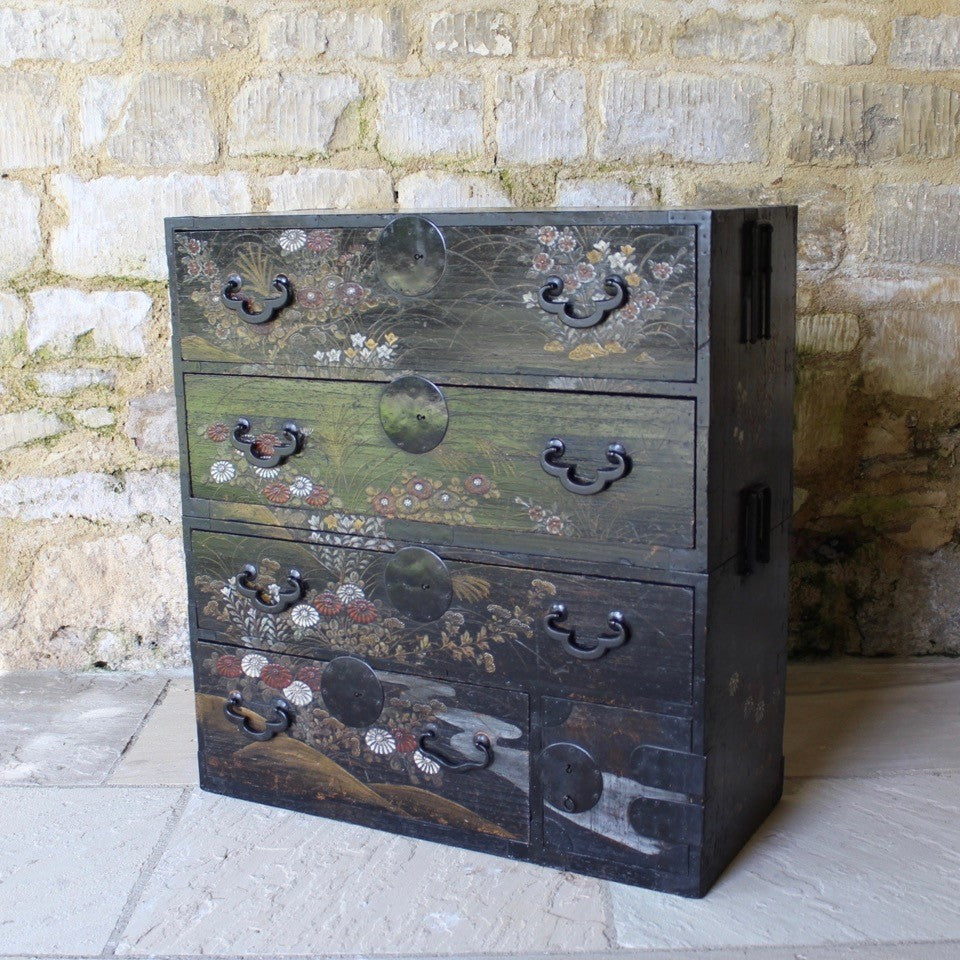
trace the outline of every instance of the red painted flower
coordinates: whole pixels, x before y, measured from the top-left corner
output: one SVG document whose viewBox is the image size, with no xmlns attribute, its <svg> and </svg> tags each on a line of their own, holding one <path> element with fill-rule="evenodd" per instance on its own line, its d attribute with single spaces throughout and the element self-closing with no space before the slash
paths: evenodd
<svg viewBox="0 0 960 960">
<path fill-rule="evenodd" d="M 334 240 L 333 235 L 330 231 L 324 230 L 312 230 L 307 235 L 307 248 L 314 252 L 322 253 L 329 249 L 332 245 Z"/>
<path fill-rule="evenodd" d="M 187 240 L 186 247 L 188 253 L 194 256 L 200 252 L 201 248 L 201 244 L 199 240 L 195 238 L 191 238 Z"/>
<path fill-rule="evenodd" d="M 368 624 L 374 622 L 377 618 L 377 609 L 374 603 L 364 598 L 359 598 L 349 603 L 347 609 L 348 616 L 356 623 L 361 624 Z"/>
<path fill-rule="evenodd" d="M 563 532 L 564 524 L 562 519 L 557 516 L 551 516 L 546 520 L 545 528 L 550 534 L 558 535 Z"/>
<path fill-rule="evenodd" d="M 359 284 L 351 281 L 347 281 L 338 285 L 335 292 L 337 299 L 344 304 L 352 306 L 361 301 L 365 293 L 364 288 Z"/>
<path fill-rule="evenodd" d="M 208 261 L 205 265 L 203 270 L 204 274 L 208 277 L 214 277 L 217 272 L 217 268 L 214 263 Z"/>
<path fill-rule="evenodd" d="M 319 485 L 314 485 L 310 495 L 304 500 L 307 504 L 313 507 L 324 507 L 330 500 L 330 496 L 329 492 Z"/>
<path fill-rule="evenodd" d="M 288 686 L 293 680 L 292 673 L 285 667 L 279 664 L 268 664 L 261 669 L 260 680 L 267 686 L 273 689 L 281 690 Z"/>
<path fill-rule="evenodd" d="M 312 666 L 308 666 L 301 669 L 297 675 L 297 679 L 306 684 L 314 693 L 320 689 L 322 676 L 322 668 Z"/>
<path fill-rule="evenodd" d="M 651 271 L 654 277 L 659 280 L 666 280 L 673 274 L 673 266 L 668 262 L 658 262 L 651 265 Z"/>
<path fill-rule="evenodd" d="M 315 288 L 298 289 L 297 296 L 297 303 L 308 309 L 315 309 L 319 307 L 324 303 L 325 299 L 323 292 L 319 289 Z"/>
<path fill-rule="evenodd" d="M 276 447 L 281 442 L 275 434 L 265 433 L 257 436 L 254 441 L 252 448 L 252 452 L 258 456 L 263 457 L 268 457 L 273 455 Z"/>
<path fill-rule="evenodd" d="M 400 753 L 410 753 L 417 748 L 417 739 L 408 731 L 396 729 L 391 731 L 396 743 L 396 750 Z"/>
<path fill-rule="evenodd" d="M 533 522 L 538 523 L 542 521 L 546 515 L 544 509 L 539 506 L 531 506 L 528 511 L 528 515 Z"/>
<path fill-rule="evenodd" d="M 375 497 L 373 502 L 375 511 L 379 514 L 384 516 L 391 517 L 395 515 L 396 509 L 395 499 L 391 494 L 381 493 Z"/>
<path fill-rule="evenodd" d="M 416 477 L 410 480 L 406 485 L 407 492 L 422 500 L 428 499 L 432 494 L 434 489 L 430 481 Z"/>
<path fill-rule="evenodd" d="M 484 495 L 490 491 L 492 484 L 486 477 L 480 474 L 475 474 L 467 478 L 466 485 L 467 489 L 472 492 L 480 495 Z"/>
<path fill-rule="evenodd" d="M 541 273 L 549 271 L 554 265 L 554 259 L 544 252 L 539 252 L 534 256 L 532 264 L 534 269 Z"/>
<path fill-rule="evenodd" d="M 218 657 L 215 665 L 215 669 L 218 675 L 229 678 L 233 678 L 240 677 L 243 673 L 240 658 L 232 655 L 222 655 Z"/>
<path fill-rule="evenodd" d="M 343 604 L 334 591 L 324 591 L 316 596 L 312 602 L 313 605 L 318 612 L 325 616 L 332 617 L 340 613 L 343 608 Z"/>
<path fill-rule="evenodd" d="M 199 275 L 201 271 L 201 266 L 197 261 L 193 260 L 186 264 L 186 271 L 188 276 L 195 277 Z"/>
<path fill-rule="evenodd" d="M 291 498 L 291 491 L 285 484 L 277 482 L 268 484 L 263 491 L 265 498 L 272 503 L 280 505 L 287 503 Z"/>
<path fill-rule="evenodd" d="M 227 439 L 229 435 L 229 429 L 226 424 L 218 422 L 208 427 L 206 431 L 207 438 L 215 442 L 221 442 Z"/>
</svg>

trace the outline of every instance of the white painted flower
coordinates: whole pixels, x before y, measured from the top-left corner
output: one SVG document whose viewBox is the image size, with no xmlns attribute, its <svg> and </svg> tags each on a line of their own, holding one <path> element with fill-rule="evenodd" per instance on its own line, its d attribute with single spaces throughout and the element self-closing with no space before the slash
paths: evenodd
<svg viewBox="0 0 960 960">
<path fill-rule="evenodd" d="M 254 467 L 253 470 L 258 476 L 264 479 L 272 479 L 278 477 L 281 471 L 279 467 L 265 468 L 267 467 Z"/>
<path fill-rule="evenodd" d="M 295 680 L 283 689 L 283 695 L 288 701 L 296 706 L 304 707 L 310 704 L 313 698 L 313 692 L 307 684 L 299 680 Z"/>
<path fill-rule="evenodd" d="M 538 233 L 539 242 L 545 246 L 550 247 L 555 244 L 559 236 L 559 232 L 555 226 L 548 225 L 541 227 Z"/>
<path fill-rule="evenodd" d="M 610 253 L 608 261 L 612 269 L 621 271 L 624 273 L 632 273 L 636 271 L 636 264 L 630 260 L 628 256 L 621 252 Z"/>
<path fill-rule="evenodd" d="M 371 727 L 365 735 L 365 742 L 367 746 L 373 753 L 381 755 L 388 755 L 394 752 L 396 748 L 396 740 L 386 729 L 379 727 Z"/>
<path fill-rule="evenodd" d="M 303 476 L 298 476 L 290 485 L 290 490 L 293 495 L 303 498 L 309 496 L 314 487 L 313 481 L 309 477 Z"/>
<path fill-rule="evenodd" d="M 306 233 L 303 229 L 293 229 L 284 230 L 278 237 L 278 242 L 282 249 L 288 252 L 294 252 L 303 248 L 306 243 Z"/>
<path fill-rule="evenodd" d="M 342 355 L 342 350 L 338 349 L 331 349 L 326 352 L 326 359 L 331 362 L 338 363 L 341 361 Z"/>
<path fill-rule="evenodd" d="M 392 359 L 393 353 L 393 348 L 388 344 L 383 343 L 376 348 L 376 353 L 379 358 L 385 360 Z"/>
<path fill-rule="evenodd" d="M 528 292 L 523 295 L 523 302 L 526 308 L 531 309 L 538 307 L 538 301 L 533 292 Z"/>
<path fill-rule="evenodd" d="M 231 462 L 223 460 L 218 460 L 213 463 L 210 469 L 210 474 L 213 480 L 219 484 L 228 482 L 234 479 L 236 472 L 236 468 Z"/>
<path fill-rule="evenodd" d="M 356 583 L 348 582 L 340 585 L 336 591 L 336 595 L 342 602 L 347 603 L 359 599 L 363 599 L 365 596 L 363 589 Z"/>
<path fill-rule="evenodd" d="M 360 349 L 364 344 L 366 340 L 365 334 L 361 333 L 355 333 L 351 335 L 351 340 L 352 346 L 356 349 Z"/>
<path fill-rule="evenodd" d="M 244 656 L 241 661 L 241 666 L 244 673 L 248 676 L 254 678 L 259 678 L 262 670 L 268 663 L 267 658 L 260 654 L 251 653 Z"/>
<path fill-rule="evenodd" d="M 373 353 L 369 348 L 365 347 L 360 351 L 360 358 L 365 361 L 369 359 Z"/>
<path fill-rule="evenodd" d="M 600 240 L 593 244 L 594 249 L 600 252 L 601 254 L 606 255 L 609 250 L 610 246 L 609 242 L 604 240 Z"/>
<path fill-rule="evenodd" d="M 438 773 L 440 769 L 439 764 L 433 759 L 428 756 L 418 749 L 413 754 L 414 763 L 418 769 L 425 773 L 430 775 Z"/>
<path fill-rule="evenodd" d="M 303 628 L 314 627 L 320 620 L 319 614 L 315 608 L 309 604 L 302 603 L 295 606 L 291 611 L 291 618 L 296 626 Z"/>
</svg>

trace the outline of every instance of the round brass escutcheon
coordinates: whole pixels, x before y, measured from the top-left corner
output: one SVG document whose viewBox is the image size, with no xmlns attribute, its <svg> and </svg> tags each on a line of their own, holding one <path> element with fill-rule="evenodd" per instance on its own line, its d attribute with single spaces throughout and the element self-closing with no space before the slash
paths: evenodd
<svg viewBox="0 0 960 960">
<path fill-rule="evenodd" d="M 591 754 L 580 746 L 572 743 L 559 742 L 548 745 L 538 756 L 537 765 L 541 785 L 545 801 L 557 809 L 567 813 L 582 813 L 594 807 L 599 800 L 603 790 L 602 772 Z"/>
<path fill-rule="evenodd" d="M 453 597 L 452 578 L 444 561 L 430 550 L 415 546 L 402 548 L 386 565 L 384 576 L 386 590 L 391 603 L 402 614 L 419 622 L 426 622 L 438 619 L 449 609 Z"/>
<path fill-rule="evenodd" d="M 407 452 L 417 454 L 428 452 L 437 446 L 445 435 L 449 420 L 449 413 L 445 399 L 440 389 L 428 380 L 417 376 L 405 376 L 394 381 L 385 388 L 381 396 L 379 410 L 382 426 L 388 438 L 399 448 Z"/>
<path fill-rule="evenodd" d="M 430 221 L 418 216 L 402 216 L 393 220 L 381 231 L 377 243 L 377 257 L 380 277 L 389 288 L 402 295 L 411 297 L 425 295 L 438 284 L 446 267 L 446 248 L 442 232 Z"/>
<path fill-rule="evenodd" d="M 363 727 L 374 723 L 381 715 L 384 703 L 383 687 L 370 666 L 358 658 L 343 656 L 334 659 L 327 664 L 321 676 L 321 695 L 325 706 L 332 716 L 351 727 Z"/>
</svg>

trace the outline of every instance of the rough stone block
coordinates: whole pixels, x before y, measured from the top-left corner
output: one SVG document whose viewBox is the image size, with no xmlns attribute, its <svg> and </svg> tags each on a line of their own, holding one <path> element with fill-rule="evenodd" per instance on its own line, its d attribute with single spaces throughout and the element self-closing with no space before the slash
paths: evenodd
<svg viewBox="0 0 960 960">
<path fill-rule="evenodd" d="M 0 207 L 4 214 L 0 219 L 0 278 L 4 279 L 19 274 L 28 268 L 40 252 L 41 244 L 41 235 L 39 223 L 40 201 L 34 190 L 21 183 L 7 179 L 0 179 Z"/>
<path fill-rule="evenodd" d="M 813 355 L 826 354 L 840 354 L 852 352 L 858 346 L 860 339 L 859 321 L 855 315 L 842 313 L 842 314 L 804 315 L 797 317 L 796 336 L 797 348 L 799 352 Z"/>
<path fill-rule="evenodd" d="M 499 161 L 508 163 L 535 164 L 556 161 L 572 161 L 584 157 L 587 149 L 585 108 L 586 80 L 579 70 L 555 70 L 543 69 L 515 75 L 504 74 L 499 78 L 495 110 Z"/>
<path fill-rule="evenodd" d="M 56 166 L 66 163 L 70 152 L 70 138 L 68 113 L 56 74 L 46 71 L 9 70 L 5 72 L 0 87 L 0 114 L 4 119 L 3 135 L 0 139 L 0 169 L 5 171 Z"/>
<path fill-rule="evenodd" d="M 794 420 L 794 466 L 799 473 L 820 472 L 831 454 L 843 445 L 844 437 L 843 426 L 850 385 L 849 377 L 829 368 L 824 370 L 800 367 L 797 374 Z"/>
<path fill-rule="evenodd" d="M 34 408 L 0 415 L 0 452 L 19 447 L 34 441 L 57 435 L 65 429 L 64 425 L 56 415 Z"/>
<path fill-rule="evenodd" d="M 295 172 L 264 178 L 269 196 L 268 209 L 272 211 L 379 208 L 390 207 L 394 201 L 391 177 L 387 171 L 375 169 L 345 170 L 329 169 L 303 169 Z"/>
<path fill-rule="evenodd" d="M 438 75 L 425 78 L 396 77 L 389 79 L 379 118 L 379 145 L 382 153 L 392 159 L 399 160 L 424 156 L 466 156 L 479 153 L 483 145 L 481 84 L 477 81 L 451 76 Z"/>
<path fill-rule="evenodd" d="M 713 9 L 684 22 L 674 44 L 677 57 L 701 57 L 737 61 L 763 61 L 788 54 L 793 47 L 794 29 L 792 22 L 778 15 L 759 20 L 744 18 L 731 13 L 720 14 Z"/>
<path fill-rule="evenodd" d="M 52 193 L 64 208 L 67 223 L 52 230 L 51 263 L 61 273 L 77 276 L 134 276 L 165 281 L 167 275 L 162 222 L 164 217 L 180 215 L 204 215 L 249 212 L 251 204 L 246 175 L 239 173 L 203 176 L 176 173 L 165 176 L 129 177 L 106 176 L 88 182 L 71 175 L 56 175 L 51 180 Z"/>
<path fill-rule="evenodd" d="M 807 60 L 822 65 L 851 65 L 872 63 L 878 47 L 870 34 L 867 24 L 862 21 L 842 16 L 824 17 L 815 14 L 809 22 L 806 34 L 805 53 Z"/>
<path fill-rule="evenodd" d="M 265 14 L 262 20 L 261 56 L 269 60 L 285 60 L 295 58 L 315 58 L 319 56 L 348 60 L 356 57 L 378 60 L 397 60 L 406 56 L 408 47 L 405 17 L 400 7 L 374 8 L 338 11 L 299 9 L 275 10 Z"/>
<path fill-rule="evenodd" d="M 960 68 L 960 16 L 943 15 L 933 18 L 918 16 L 899 17 L 894 20 L 889 59 L 892 66 L 909 69 L 934 70 L 955 70 Z"/>
<path fill-rule="evenodd" d="M 137 448 L 145 455 L 169 460 L 176 459 L 178 455 L 178 437 L 174 394 L 170 392 L 157 392 L 138 397 L 130 401 L 125 431 Z"/>
<path fill-rule="evenodd" d="M 33 8 L 3 6 L 0 10 L 0 66 L 5 66 L 19 60 L 53 60 L 73 63 L 100 61 L 120 56 L 126 31 L 123 17 L 119 10 L 95 6 L 84 6 L 59 2 L 37 4 Z"/>
<path fill-rule="evenodd" d="M 920 183 L 911 185 L 882 185 L 874 190 L 874 211 L 870 226 L 868 255 L 883 262 L 941 265 L 955 265 L 960 262 L 960 185 L 937 185 Z"/>
<path fill-rule="evenodd" d="M 430 56 L 437 59 L 460 59 L 476 57 L 495 57 L 508 56 L 514 52 L 514 17 L 497 10 L 466 10 L 435 15 L 430 23 L 426 48 Z"/>
<path fill-rule="evenodd" d="M 338 123 L 348 106 L 360 100 L 360 87 L 357 79 L 345 74 L 308 75 L 302 74 L 277 74 L 253 79 L 246 82 L 234 100 L 232 108 L 233 120 L 229 135 L 229 150 L 232 155 L 252 155 L 276 153 L 300 156 L 325 153 L 330 146 Z"/>
<path fill-rule="evenodd" d="M 770 120 L 770 87 L 765 81 L 748 76 L 658 75 L 618 69 L 607 71 L 602 81 L 601 100 L 601 131 L 597 147 L 598 156 L 604 159 L 626 160 L 663 154 L 678 159 L 706 163 L 760 162 L 766 159 Z"/>
<path fill-rule="evenodd" d="M 611 179 L 571 178 L 558 180 L 556 187 L 556 206 L 561 207 L 584 208 L 624 207 L 657 205 L 653 190 L 636 189 L 624 181 Z"/>
<path fill-rule="evenodd" d="M 77 337 L 89 333 L 98 352 L 111 356 L 143 356 L 146 351 L 144 335 L 152 314 L 153 300 L 141 291 L 100 291 L 91 293 L 67 288 L 45 288 L 30 294 L 30 311 L 27 321 L 27 347 L 31 353 L 43 347 L 62 353 L 71 351 Z"/>
<path fill-rule="evenodd" d="M 559 8 L 553 5 L 544 5 L 534 16 L 531 28 L 530 51 L 533 57 L 584 59 L 606 59 L 629 60 L 636 56 L 659 49 L 661 41 L 661 30 L 656 20 L 633 9 L 602 6 Z"/>
<path fill-rule="evenodd" d="M 426 171 L 408 175 L 400 179 L 397 185 L 398 203 L 401 208 L 408 209 L 509 207 L 513 204 L 498 179 L 492 177 L 460 175 L 434 171 Z"/>
<path fill-rule="evenodd" d="M 38 394 L 46 396 L 67 396 L 75 392 L 92 387 L 104 387 L 112 390 L 116 382 L 116 371 L 88 368 L 81 368 L 73 370 L 64 370 L 42 371 L 35 376 L 34 385 Z"/>
<path fill-rule="evenodd" d="M 77 409 L 72 411 L 72 415 L 75 421 L 81 425 L 93 429 L 101 429 L 115 425 L 116 420 L 115 416 L 109 408 L 105 407 L 91 407 L 89 408 Z"/>
<path fill-rule="evenodd" d="M 151 19 L 144 30 L 143 42 L 147 55 L 158 61 L 177 61 L 210 60 L 244 48 L 249 43 L 249 28 L 247 18 L 235 9 L 228 6 L 212 12 L 195 13 L 184 10 L 161 14 Z"/>
<path fill-rule="evenodd" d="M 13 293 L 0 292 L 0 340 L 7 341 L 17 336 L 25 325 L 26 313 L 24 305 L 21 299 Z"/>
<path fill-rule="evenodd" d="M 923 85 L 861 83 L 851 84 L 806 83 L 803 89 L 801 104 L 801 129 L 792 146 L 792 157 L 798 161 L 836 160 L 859 163 L 871 163 L 898 157 L 941 158 L 956 156 L 960 123 L 960 93 L 944 87 Z"/>
</svg>

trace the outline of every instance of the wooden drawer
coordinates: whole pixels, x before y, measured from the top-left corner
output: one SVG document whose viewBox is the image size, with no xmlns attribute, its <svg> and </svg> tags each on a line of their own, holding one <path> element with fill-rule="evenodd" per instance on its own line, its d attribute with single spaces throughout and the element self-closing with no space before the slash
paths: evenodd
<svg viewBox="0 0 960 960">
<path fill-rule="evenodd" d="M 703 835 L 703 800 L 706 759 L 690 753 L 691 721 L 647 712 L 635 712 L 553 698 L 542 698 L 542 748 L 534 763 L 534 774 L 540 788 L 543 805 L 545 847 L 561 858 L 573 851 L 585 859 L 651 867 L 672 874 L 688 873 L 690 850 L 701 846 Z"/>
<path fill-rule="evenodd" d="M 581 545 L 598 559 L 615 562 L 621 555 L 617 547 L 693 549 L 694 534 L 695 401 L 681 398 L 618 397 L 457 387 L 432 388 L 421 378 L 401 378 L 386 388 L 379 384 L 186 374 L 184 378 L 191 489 L 194 497 L 257 507 L 232 514 L 238 518 L 287 525 L 294 523 L 292 510 L 305 510 L 320 529 L 440 543 L 456 542 L 550 554 L 565 553 L 567 545 Z M 616 475 L 610 444 L 622 444 L 627 472 L 593 495 L 572 492 L 569 480 L 547 473 L 541 461 L 555 438 L 564 442 L 564 454 L 549 452 L 548 460 L 568 464 L 578 481 Z M 302 437 L 298 451 L 267 470 L 233 447 L 232 435 L 240 418 L 246 419 L 248 441 L 257 438 L 250 458 L 273 452 L 286 424 L 294 424 Z"/>
<path fill-rule="evenodd" d="M 270 653 L 240 653 L 231 647 L 199 642 L 194 653 L 202 785 L 238 796 L 396 829 L 399 822 L 426 822 L 452 831 L 525 844 L 529 841 L 529 738 L 528 697 L 520 693 L 374 671 L 361 660 L 343 657 L 325 663 Z M 237 716 L 237 724 L 226 717 L 225 706 Z M 269 739 L 256 740 L 249 734 L 258 732 Z"/>
<path fill-rule="evenodd" d="M 369 660 L 376 666 L 527 689 L 547 689 L 562 695 L 624 705 L 650 700 L 687 704 L 692 699 L 694 590 L 690 587 L 638 581 L 623 581 L 443 560 L 427 549 L 408 546 L 397 553 L 195 529 L 189 533 L 192 600 L 198 629 L 226 643 L 312 657 L 352 654 Z M 299 587 L 284 600 L 267 600 L 267 606 L 286 607 L 280 612 L 266 612 L 241 591 L 237 578 L 248 564 L 256 567 L 258 576 L 248 580 L 254 588 L 290 587 L 289 571 L 299 571 Z M 566 607 L 567 617 L 546 621 L 556 603 Z M 608 621 L 613 610 L 623 614 L 623 630 Z"/>
<path fill-rule="evenodd" d="M 660 215 L 614 217 L 582 214 L 515 216 L 498 224 L 481 215 L 400 216 L 271 218 L 263 228 L 212 229 L 175 222 L 171 257 L 183 358 L 294 369 L 300 375 L 323 377 L 383 376 L 385 370 L 412 369 L 487 378 L 524 376 L 602 378 L 625 383 L 641 380 L 696 380 L 696 226 Z M 596 312 L 599 299 L 610 299 L 607 277 L 621 277 L 626 300 L 588 328 L 579 327 L 540 307 L 539 292 L 551 276 L 561 277 L 570 311 L 578 318 Z M 232 304 L 225 302 L 223 290 L 233 276 L 243 283 L 231 288 Z M 252 317 L 241 308 L 243 297 L 251 298 Z M 277 276 L 288 278 L 289 292 L 275 283 Z"/>
</svg>

